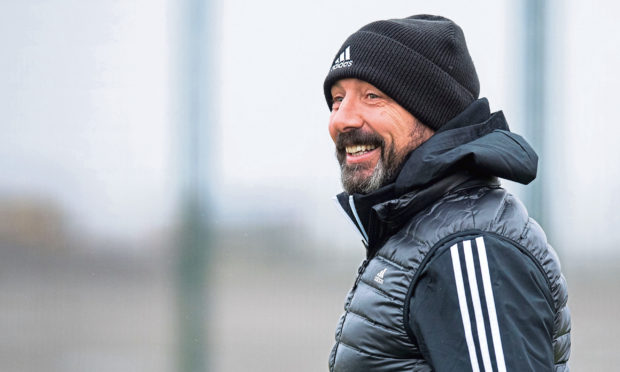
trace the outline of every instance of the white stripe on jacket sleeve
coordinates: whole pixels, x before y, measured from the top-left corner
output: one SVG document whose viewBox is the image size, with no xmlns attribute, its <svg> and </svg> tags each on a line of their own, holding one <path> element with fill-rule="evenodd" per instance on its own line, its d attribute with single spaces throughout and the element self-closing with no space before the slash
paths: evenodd
<svg viewBox="0 0 620 372">
<path fill-rule="evenodd" d="M 486 253 L 486 249 L 483 237 L 476 238 L 476 243 L 478 250 L 480 264 L 485 296 L 489 315 L 489 318 L 493 343 L 498 370 L 500 372 L 506 372 L 506 369 L 500 334 L 492 288 L 490 275 Z"/>
<path fill-rule="evenodd" d="M 451 247 L 451 253 L 454 272 L 457 292 L 459 303 L 460 311 L 465 333 L 465 337 L 467 345 L 473 372 L 479 372 L 479 368 L 471 326 L 471 325 L 464 286 L 464 282 L 461 270 L 458 248 L 457 243 Z"/>
<path fill-rule="evenodd" d="M 485 372 L 492 372 L 492 358 L 494 358 L 499 372 L 506 372 L 506 368 L 497 316 L 485 243 L 482 236 L 475 239 L 476 245 L 472 246 L 472 241 L 468 240 L 455 244 L 450 248 L 460 312 L 464 328 L 466 341 L 473 372 L 479 371 L 481 367 L 477 359 L 476 346 L 479 347 L 482 359 L 482 367 Z M 492 356 L 487 339 L 485 320 L 482 312 L 485 308 L 488 315 L 488 325 L 491 336 L 494 353 Z M 461 265 L 459 249 L 459 244 L 462 245 L 465 264 Z M 478 252 L 479 269 L 475 264 L 473 252 L 474 248 Z M 469 316 L 468 301 L 472 304 L 474 315 L 473 319 Z M 484 305 L 480 299 L 483 293 L 485 300 Z M 478 274 L 483 281 L 478 285 Z M 472 331 L 475 328 L 477 332 L 475 337 Z M 468 275 L 465 281 L 464 270 Z M 470 292 L 465 290 L 466 283 Z"/>
<path fill-rule="evenodd" d="M 474 265 L 471 242 L 469 240 L 463 242 L 465 260 L 468 277 L 469 286 L 474 310 L 478 339 L 485 372 L 486 371 L 492 372 L 492 367 L 490 357 L 489 349 L 487 341 L 485 325 L 476 275 L 476 270 Z"/>
</svg>

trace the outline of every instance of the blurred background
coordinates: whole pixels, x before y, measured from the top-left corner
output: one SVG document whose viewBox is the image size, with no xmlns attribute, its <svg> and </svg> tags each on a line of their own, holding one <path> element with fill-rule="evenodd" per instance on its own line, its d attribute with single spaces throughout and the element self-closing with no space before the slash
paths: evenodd
<svg viewBox="0 0 620 372">
<path fill-rule="evenodd" d="M 612 1 L 365 1 L 120 0 L 98 1 L 44 0 L 16 1 L 0 0 L 0 371 L 326 371 L 334 329 L 364 250 L 356 234 L 334 207 L 330 197 L 340 192 L 339 172 L 327 130 L 328 110 L 322 94 L 322 82 L 341 43 L 354 31 L 373 20 L 427 13 L 445 15 L 461 25 L 481 81 L 481 96 L 488 97 L 493 110 L 503 110 L 513 130 L 524 135 L 541 155 L 538 180 L 526 188 L 506 182 L 506 187 L 523 198 L 532 214 L 541 222 L 562 259 L 569 286 L 573 325 L 572 370 L 612 370 L 620 363 L 617 315 L 620 260 L 620 174 L 616 99 L 620 80 L 620 38 L 616 18 L 620 5 Z"/>
</svg>

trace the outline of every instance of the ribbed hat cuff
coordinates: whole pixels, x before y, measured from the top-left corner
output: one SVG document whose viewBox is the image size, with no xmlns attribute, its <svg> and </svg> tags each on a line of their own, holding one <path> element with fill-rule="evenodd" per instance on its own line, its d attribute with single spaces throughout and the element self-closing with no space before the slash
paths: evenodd
<svg viewBox="0 0 620 372">
<path fill-rule="evenodd" d="M 476 98 L 450 75 L 435 64 L 420 54 L 395 40 L 376 33 L 365 31 L 357 31 L 346 40 L 338 54 L 350 46 L 350 58 L 352 62 L 350 66 L 331 70 L 324 81 L 324 92 L 329 108 L 332 104 L 331 87 L 336 81 L 347 78 L 356 78 L 372 84 L 393 99 L 423 123 L 435 130 L 462 111 Z"/>
</svg>

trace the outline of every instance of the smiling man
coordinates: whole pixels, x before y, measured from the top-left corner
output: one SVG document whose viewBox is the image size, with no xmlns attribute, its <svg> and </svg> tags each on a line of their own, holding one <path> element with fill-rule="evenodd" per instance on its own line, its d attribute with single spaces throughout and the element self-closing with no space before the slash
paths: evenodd
<svg viewBox="0 0 620 372">
<path fill-rule="evenodd" d="M 334 142 L 344 190 L 336 199 L 361 234 L 367 255 L 358 271 L 358 276 L 345 302 L 345 310 L 336 329 L 336 341 L 329 359 L 329 371 L 567 371 L 570 348 L 570 314 L 567 307 L 567 288 L 556 254 L 539 225 L 529 217 L 520 201 L 500 187 L 499 177 L 527 184 L 536 177 L 537 155 L 522 137 L 510 132 L 502 112 L 491 113 L 486 99 L 479 97 L 479 82 L 461 30 L 454 22 L 440 16 L 420 15 L 407 18 L 372 22 L 350 36 L 340 48 L 324 82 L 324 93 L 331 112 L 328 130 Z"/>
</svg>

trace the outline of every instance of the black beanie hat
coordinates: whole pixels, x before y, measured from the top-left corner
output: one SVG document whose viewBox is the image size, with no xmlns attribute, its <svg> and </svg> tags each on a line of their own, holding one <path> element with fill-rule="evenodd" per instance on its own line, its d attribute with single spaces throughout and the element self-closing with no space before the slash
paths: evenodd
<svg viewBox="0 0 620 372">
<path fill-rule="evenodd" d="M 479 96 L 479 81 L 471 58 L 468 51 L 463 33 L 460 27 L 447 18 L 430 15 L 416 15 L 407 18 L 377 21 L 363 27 L 348 38 L 337 53 L 336 58 L 324 82 L 324 92 L 328 105 L 332 106 L 331 87 L 336 81 L 347 78 L 355 78 L 371 83 L 398 103 L 423 123 L 435 130 L 460 113 Z"/>
</svg>

